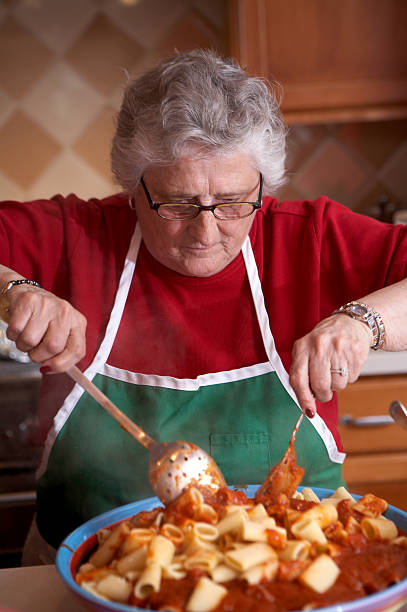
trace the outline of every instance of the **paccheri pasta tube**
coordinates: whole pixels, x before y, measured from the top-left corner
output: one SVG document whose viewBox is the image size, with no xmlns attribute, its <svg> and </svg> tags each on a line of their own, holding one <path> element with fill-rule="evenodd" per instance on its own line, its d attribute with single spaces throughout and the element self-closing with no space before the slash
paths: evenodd
<svg viewBox="0 0 407 612">
<path fill-rule="evenodd" d="M 394 523 L 383 516 L 388 503 L 369 493 L 357 502 L 342 486 L 331 497 L 321 500 L 309 488 L 291 498 L 280 493 L 274 497 L 249 499 L 243 492 L 224 488 L 215 493 L 194 489 L 189 490 L 166 508 L 143 514 L 142 527 L 137 515 L 111 529 L 101 530 L 98 548 L 78 571 L 76 579 L 86 590 L 105 599 L 156 610 L 168 609 L 189 612 L 229 611 L 240 612 L 253 606 L 272 612 L 303 608 L 313 609 L 356 598 L 407 577 L 407 537 L 401 534 Z M 365 571 L 369 565 L 373 569 L 370 575 Z M 375 576 L 376 570 L 381 576 L 379 581 Z"/>
</svg>

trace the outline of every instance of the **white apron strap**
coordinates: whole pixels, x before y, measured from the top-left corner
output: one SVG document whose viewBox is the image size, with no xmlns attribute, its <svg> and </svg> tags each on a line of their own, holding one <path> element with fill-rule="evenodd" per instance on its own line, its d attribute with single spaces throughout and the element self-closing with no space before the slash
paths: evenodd
<svg viewBox="0 0 407 612">
<path fill-rule="evenodd" d="M 95 374 L 106 361 L 109 355 L 115 340 L 129 292 L 133 276 L 137 258 L 141 242 L 141 230 L 139 224 L 137 223 L 130 245 L 119 283 L 114 304 L 106 330 L 104 338 L 92 363 L 87 369 L 85 373 L 88 378 L 92 379 Z"/>
<path fill-rule="evenodd" d="M 274 339 L 270 327 L 268 314 L 265 306 L 264 297 L 258 272 L 257 266 L 249 237 L 247 236 L 242 247 L 242 252 L 247 272 L 253 299 L 265 349 L 268 358 L 279 378 L 286 390 L 299 407 L 298 400 L 289 382 L 289 378 L 278 353 L 276 349 Z"/>
<path fill-rule="evenodd" d="M 141 230 L 139 224 L 137 223 L 132 237 L 124 265 L 116 294 L 114 303 L 106 330 L 104 338 L 94 359 L 84 373 L 89 380 L 92 380 L 99 368 L 105 363 L 113 345 L 120 323 L 132 280 L 138 254 L 141 242 Z M 76 383 L 53 420 L 53 423 L 48 433 L 41 462 L 37 472 L 38 479 L 45 472 L 52 447 L 59 432 L 69 417 L 72 411 L 84 392 L 83 388 Z"/>
<path fill-rule="evenodd" d="M 282 384 L 300 409 L 299 403 L 295 393 L 290 384 L 288 374 L 284 367 L 280 357 L 276 349 L 274 339 L 271 331 L 268 314 L 265 306 L 264 297 L 259 276 L 256 262 L 249 237 L 247 236 L 242 247 L 242 252 L 247 272 L 256 311 L 266 353 Z M 322 439 L 327 449 L 328 454 L 331 460 L 338 463 L 343 463 L 346 455 L 338 450 L 335 440 L 330 430 L 323 419 L 317 413 L 310 421 Z"/>
</svg>

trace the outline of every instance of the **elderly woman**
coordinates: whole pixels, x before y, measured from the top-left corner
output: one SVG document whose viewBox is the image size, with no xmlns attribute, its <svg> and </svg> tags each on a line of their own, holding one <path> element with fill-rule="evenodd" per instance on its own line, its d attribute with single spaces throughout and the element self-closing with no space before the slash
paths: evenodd
<svg viewBox="0 0 407 612">
<path fill-rule="evenodd" d="M 394 351 L 407 348 L 407 228 L 383 224 L 355 213 L 323 196 L 316 201 L 278 202 L 272 197 L 283 182 L 285 131 L 274 96 L 263 81 L 249 76 L 233 62 L 223 61 L 212 52 L 194 51 L 171 58 L 127 85 L 112 148 L 112 168 L 123 193 L 104 199 L 85 202 L 73 195 L 28 203 L 3 202 L 0 209 L 0 235 L 1 287 L 9 302 L 9 337 L 36 362 L 42 364 L 44 376 L 38 412 L 45 444 L 38 482 L 38 525 L 41 536 L 54 547 L 76 525 L 107 509 L 152 494 L 148 481 L 148 454 L 78 386 L 72 386 L 63 371 L 75 363 L 125 412 L 158 441 L 189 439 L 208 451 L 215 459 L 230 484 L 261 482 L 283 454 L 301 408 L 308 416 L 298 433 L 296 446 L 298 461 L 305 469 L 304 484 L 335 487 L 342 483 L 341 466 L 344 458 L 337 431 L 337 411 L 334 391 L 356 380 L 371 348 Z"/>
</svg>

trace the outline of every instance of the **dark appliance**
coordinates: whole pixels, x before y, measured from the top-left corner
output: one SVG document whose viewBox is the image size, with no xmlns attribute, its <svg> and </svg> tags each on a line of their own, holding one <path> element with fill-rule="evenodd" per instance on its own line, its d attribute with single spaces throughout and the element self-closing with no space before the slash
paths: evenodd
<svg viewBox="0 0 407 612">
<path fill-rule="evenodd" d="M 20 566 L 21 555 L 24 542 L 35 511 L 35 475 L 42 449 L 36 445 L 36 403 L 41 377 L 38 365 L 0 358 L 0 568 Z"/>
</svg>

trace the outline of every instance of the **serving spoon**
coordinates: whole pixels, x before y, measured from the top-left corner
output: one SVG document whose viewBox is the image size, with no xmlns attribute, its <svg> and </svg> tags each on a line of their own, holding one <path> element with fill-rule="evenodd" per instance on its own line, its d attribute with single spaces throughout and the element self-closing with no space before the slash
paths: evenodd
<svg viewBox="0 0 407 612">
<path fill-rule="evenodd" d="M 145 432 L 125 414 L 93 383 L 76 366 L 72 366 L 66 372 L 69 376 L 95 399 L 120 425 L 129 434 L 149 451 L 149 478 L 152 489 L 160 500 L 165 504 L 169 503 L 181 495 L 183 491 L 189 487 L 198 485 L 208 487 L 214 492 L 227 483 L 213 458 L 201 448 L 191 442 L 179 441 L 158 443 Z M 0 296 L 0 318 L 8 323 L 8 299 L 4 296 Z"/>
<path fill-rule="evenodd" d="M 257 491 L 256 496 L 276 497 L 280 493 L 285 493 L 288 497 L 292 497 L 301 481 L 304 474 L 304 468 L 297 465 L 295 450 L 294 445 L 298 430 L 304 418 L 304 413 L 301 412 L 292 432 L 288 446 L 283 456 L 278 464 L 271 468 L 270 472 L 266 479 L 262 484 Z"/>
</svg>

